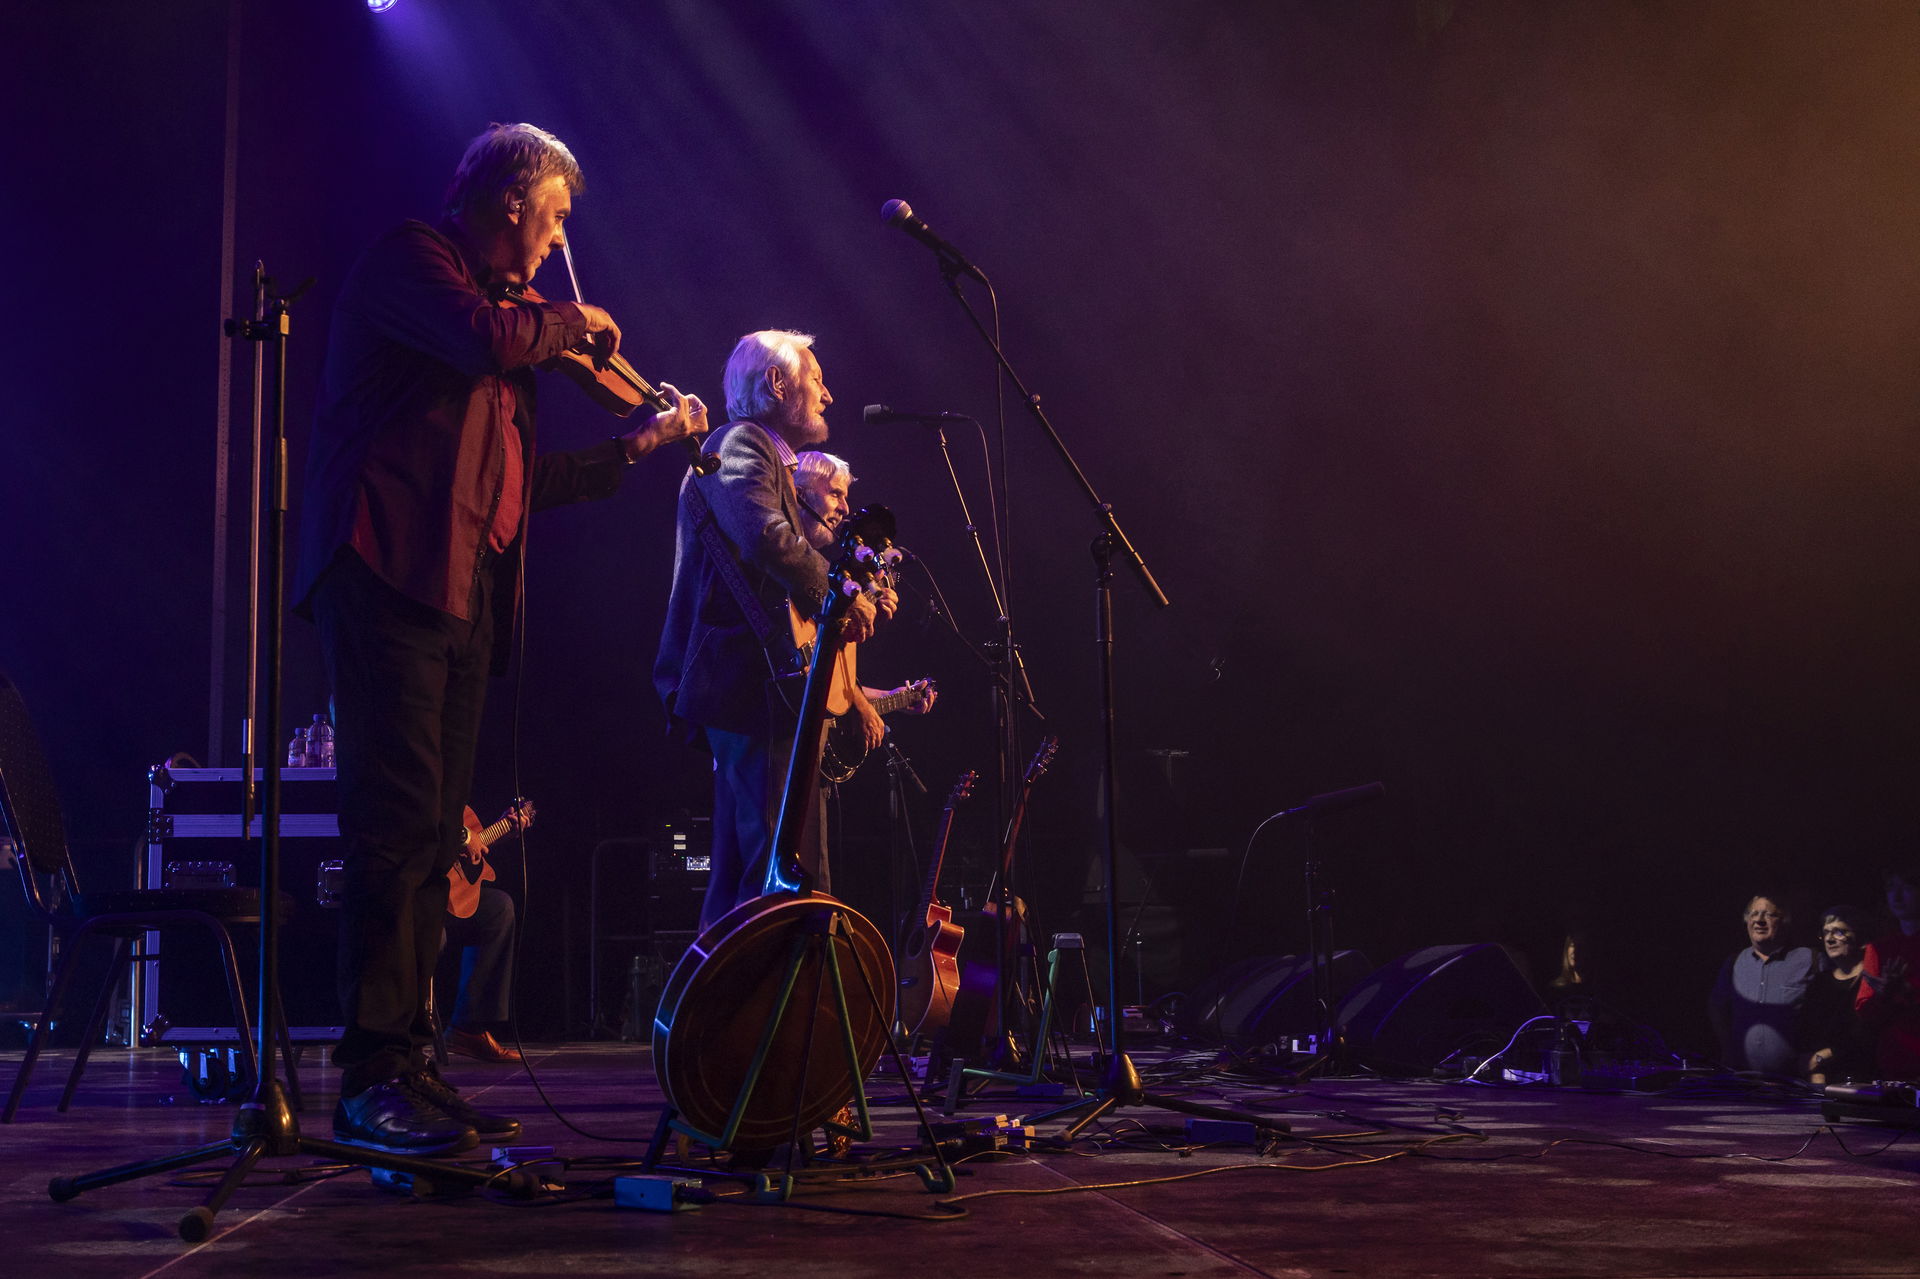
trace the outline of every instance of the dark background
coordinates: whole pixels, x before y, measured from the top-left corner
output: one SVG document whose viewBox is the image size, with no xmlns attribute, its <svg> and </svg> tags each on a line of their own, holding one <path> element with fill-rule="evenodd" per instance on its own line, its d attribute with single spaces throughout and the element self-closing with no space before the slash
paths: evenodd
<svg viewBox="0 0 1920 1279">
<path fill-rule="evenodd" d="M 586 296 L 615 312 L 640 371 L 719 399 L 719 370 L 735 336 L 768 325 L 816 332 L 858 498 L 889 503 L 976 642 L 994 623 L 931 432 L 859 424 L 866 402 L 973 413 L 999 438 L 994 370 L 923 249 L 879 223 L 881 202 L 901 196 L 996 279 L 1007 350 L 1174 600 L 1161 612 L 1124 576 L 1118 590 L 1124 905 L 1141 914 L 1149 996 L 1242 952 L 1299 947 L 1301 831 L 1277 823 L 1236 867 L 1259 820 L 1318 791 L 1380 778 L 1387 800 L 1320 823 L 1315 843 L 1338 890 L 1340 936 L 1379 959 L 1430 942 L 1507 941 L 1550 977 L 1563 931 L 1585 926 L 1602 993 L 1689 1045 L 1701 1039 L 1700 1000 L 1748 893 L 1767 888 L 1801 909 L 1872 896 L 1879 864 L 1913 849 L 1917 273 L 1920 6 L 1405 0 L 616 3 L 407 0 L 380 16 L 353 0 L 244 5 L 185 0 L 9 7 L 6 407 L 0 422 L 0 660 L 37 710 L 93 880 L 129 879 L 148 765 L 181 748 L 207 759 L 220 319 L 241 309 L 256 258 L 282 283 L 316 280 L 295 306 L 288 405 L 298 474 L 332 296 L 358 250 L 400 216 L 430 215 L 464 143 L 489 120 L 533 120 L 573 146 L 589 178 L 572 230 Z M 477 805 L 489 819 L 516 788 L 538 799 L 528 915 L 529 1034 L 583 1025 L 587 851 L 704 802 L 703 762 L 671 745 L 648 679 L 670 569 L 671 458 L 639 467 L 615 501 L 545 515 L 534 527 L 524 676 L 497 688 Z M 1036 791 L 1028 886 L 1046 928 L 1074 925 L 1097 847 L 1098 728 L 1088 505 L 1013 399 L 1005 403 L 1016 621 L 1061 763 Z M 963 644 L 926 614 L 917 585 L 908 612 L 862 664 L 881 683 L 932 673 L 944 689 L 937 715 L 899 730 L 934 795 L 914 803 L 921 840 L 957 771 L 992 767 L 985 683 Z M 872 912 L 886 905 L 884 781 L 872 767 L 847 789 L 842 882 Z M 557 383 L 541 405 L 546 447 L 591 443 L 616 424 Z M 311 630 L 291 624 L 287 711 L 302 720 L 325 701 Z M 234 73 L 233 296 L 220 292 L 229 70 Z M 955 846 L 966 881 L 993 840 L 990 802 L 963 809 Z M 976 518 L 988 521 L 979 438 L 950 433 Z M 248 353 L 234 365 L 232 426 L 245 438 Z M 237 675 L 214 754 L 237 755 Z M 223 631 L 237 663 L 240 597 Z"/>
</svg>

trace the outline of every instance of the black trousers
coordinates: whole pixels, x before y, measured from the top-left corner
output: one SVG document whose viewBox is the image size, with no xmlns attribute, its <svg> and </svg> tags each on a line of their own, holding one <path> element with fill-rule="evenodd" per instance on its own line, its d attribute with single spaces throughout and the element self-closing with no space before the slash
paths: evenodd
<svg viewBox="0 0 1920 1279">
<path fill-rule="evenodd" d="M 491 1030 L 508 1021 L 512 979 L 515 908 L 513 898 L 500 889 L 483 884 L 474 914 L 466 919 L 445 917 L 445 943 L 461 951 L 461 967 L 458 991 L 447 1025 L 466 1030 Z"/>
<path fill-rule="evenodd" d="M 458 856 L 462 813 L 470 787 L 492 649 L 492 560 L 483 561 L 469 622 L 411 600 L 382 581 L 357 556 L 344 552 L 315 589 L 312 602 L 334 699 L 339 810 L 345 862 L 338 977 L 346 1026 L 332 1059 L 343 1071 L 342 1096 L 351 1096 L 398 1074 L 425 1066 L 433 1036 L 427 1001 L 447 910 L 446 872 Z"/>
</svg>

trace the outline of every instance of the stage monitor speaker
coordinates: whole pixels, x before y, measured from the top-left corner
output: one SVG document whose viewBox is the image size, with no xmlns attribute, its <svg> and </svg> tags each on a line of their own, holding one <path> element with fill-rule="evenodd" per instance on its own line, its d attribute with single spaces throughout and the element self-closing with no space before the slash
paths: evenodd
<svg viewBox="0 0 1920 1279">
<path fill-rule="evenodd" d="M 1307 958 L 1291 955 L 1243 958 L 1196 986 L 1182 1002 L 1175 1024 L 1183 1033 L 1238 1045 L 1272 1043 L 1289 1034 L 1306 1035 L 1317 1033 L 1322 1018 L 1314 1003 L 1311 962 Z M 1371 968 L 1370 962 L 1359 951 L 1339 951 L 1332 958 L 1332 996 L 1336 1004 Z"/>
<path fill-rule="evenodd" d="M 1310 958 L 1287 956 L 1264 965 L 1220 1000 L 1217 1020 L 1219 1034 L 1228 1044 L 1245 1045 L 1276 1043 L 1285 1035 L 1311 1036 L 1320 1032 L 1323 1016 L 1315 1002 Z M 1347 992 L 1371 971 L 1372 965 L 1361 952 L 1350 950 L 1336 952 L 1331 959 L 1331 996 L 1336 1008 Z"/>
<path fill-rule="evenodd" d="M 1258 972 L 1270 965 L 1295 962 L 1296 957 L 1254 956 L 1238 960 L 1191 987 L 1180 999 L 1173 1017 L 1175 1028 L 1180 1034 L 1216 1041 L 1220 1038 L 1219 1019 L 1221 1007 L 1229 995 L 1240 988 Z"/>
<path fill-rule="evenodd" d="M 1494 1050 L 1524 1021 L 1547 1011 L 1507 948 L 1494 944 L 1432 946 L 1406 954 L 1362 979 L 1340 1002 L 1336 1022 L 1356 1060 L 1385 1074 L 1424 1075 L 1457 1050 L 1484 1038 Z"/>
</svg>

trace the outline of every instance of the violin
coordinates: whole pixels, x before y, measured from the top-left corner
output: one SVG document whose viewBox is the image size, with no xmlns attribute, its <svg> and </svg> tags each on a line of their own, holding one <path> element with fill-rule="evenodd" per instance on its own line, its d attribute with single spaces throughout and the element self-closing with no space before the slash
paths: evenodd
<svg viewBox="0 0 1920 1279">
<path fill-rule="evenodd" d="M 602 364 L 592 352 L 584 348 L 570 348 L 538 367 L 563 374 L 601 407 L 624 418 L 643 405 L 657 413 L 674 411 L 674 404 L 643 377 L 617 351 Z M 546 304 L 547 300 L 529 285 L 518 285 L 497 291 L 493 298 L 499 306 L 510 307 L 526 303 Z M 718 468 L 721 459 L 703 451 L 699 439 L 685 436 L 681 441 L 688 451 L 691 466 L 696 475 L 708 475 Z"/>
</svg>

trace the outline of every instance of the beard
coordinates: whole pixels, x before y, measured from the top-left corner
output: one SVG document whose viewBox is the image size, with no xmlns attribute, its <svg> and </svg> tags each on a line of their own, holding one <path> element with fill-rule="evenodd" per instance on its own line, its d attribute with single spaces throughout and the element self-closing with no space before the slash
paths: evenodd
<svg viewBox="0 0 1920 1279">
<path fill-rule="evenodd" d="M 798 447 L 812 447 L 826 442 L 828 438 L 828 426 L 823 413 L 817 410 L 809 412 L 793 401 L 785 401 L 780 406 L 778 430 L 791 445 Z"/>
</svg>

